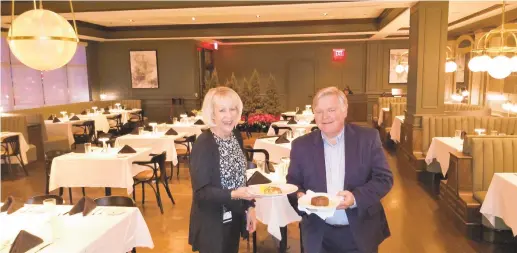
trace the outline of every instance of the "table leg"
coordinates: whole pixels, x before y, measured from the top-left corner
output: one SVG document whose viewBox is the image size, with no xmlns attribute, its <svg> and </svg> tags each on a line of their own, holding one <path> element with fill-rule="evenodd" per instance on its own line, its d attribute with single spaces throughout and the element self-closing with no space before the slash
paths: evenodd
<svg viewBox="0 0 517 253">
<path fill-rule="evenodd" d="M 111 196 L 111 187 L 105 187 L 105 196 Z"/>
<path fill-rule="evenodd" d="M 280 242 L 279 252 L 282 253 L 286 253 L 287 247 L 287 226 L 283 227 L 280 227 L 281 237 L 282 235 L 282 240 Z"/>
</svg>

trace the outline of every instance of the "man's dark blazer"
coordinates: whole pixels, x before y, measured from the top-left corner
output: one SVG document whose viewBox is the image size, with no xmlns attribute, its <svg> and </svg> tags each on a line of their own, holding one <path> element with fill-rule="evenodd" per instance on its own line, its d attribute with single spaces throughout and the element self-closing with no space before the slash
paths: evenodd
<svg viewBox="0 0 517 253">
<path fill-rule="evenodd" d="M 361 252 L 368 252 L 376 251 L 379 244 L 390 235 L 385 213 L 380 201 L 390 190 L 393 184 L 393 178 L 383 150 L 377 130 L 358 126 L 346 123 L 344 128 L 345 144 L 345 172 L 344 189 L 353 193 L 357 206 L 356 208 L 348 208 L 346 212 L 355 242 Z M 320 130 L 316 130 L 293 141 L 290 157 L 291 160 L 287 177 L 287 182 L 298 186 L 301 193 L 310 190 L 317 192 L 327 192 L 324 150 L 324 145 Z M 303 214 L 302 224 L 303 240 L 306 252 L 316 253 L 320 251 L 322 244 L 324 230 L 326 225 L 325 221 L 312 213 L 308 216 Z"/>
</svg>

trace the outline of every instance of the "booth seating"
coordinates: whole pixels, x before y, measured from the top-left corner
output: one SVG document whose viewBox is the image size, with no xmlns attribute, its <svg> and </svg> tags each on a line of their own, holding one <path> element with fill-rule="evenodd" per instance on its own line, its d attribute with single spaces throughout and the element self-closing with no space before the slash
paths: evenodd
<svg viewBox="0 0 517 253">
<path fill-rule="evenodd" d="M 22 134 L 26 141 L 29 146 L 29 150 L 26 152 L 27 158 L 27 164 L 37 160 L 37 149 L 35 145 L 31 144 L 31 140 L 29 139 L 27 119 L 24 115 L 8 113 L 2 113 L 1 118 L 1 132 L 18 132 Z"/>
<path fill-rule="evenodd" d="M 379 128 L 381 140 L 382 140 L 384 144 L 389 138 L 388 135 L 390 131 L 395 117 L 401 115 L 405 115 L 405 114 L 407 103 L 403 102 L 391 102 L 393 103 L 389 103 L 389 112 L 384 112 L 383 115 L 383 123 L 381 127 Z"/>
<path fill-rule="evenodd" d="M 404 97 L 379 97 L 377 103 L 373 105 L 372 123 L 373 123 L 374 128 L 378 128 L 378 119 L 380 111 L 383 108 L 389 108 L 389 104 L 392 103 L 406 103 L 408 98 Z"/>
<path fill-rule="evenodd" d="M 442 201 L 455 215 L 458 222 L 467 234 L 474 239 L 478 239 L 482 236 L 485 240 L 493 242 L 501 241 L 501 237 L 510 234 L 510 239 L 513 235 L 502 219 L 496 218 L 495 227 L 479 212 L 486 195 L 494 173 L 517 173 L 517 135 L 497 136 L 485 136 L 467 135 L 464 141 L 463 150 L 463 154 L 451 154 L 451 157 L 448 174 L 448 180 L 442 182 L 440 186 L 440 197 Z M 495 233 L 495 230 L 503 230 L 503 233 Z"/>
<path fill-rule="evenodd" d="M 463 116 L 490 116 L 491 114 L 491 110 L 489 107 L 485 107 L 480 105 L 464 104 L 453 104 L 447 103 L 445 104 L 444 105 L 444 113 L 448 115 Z"/>
</svg>

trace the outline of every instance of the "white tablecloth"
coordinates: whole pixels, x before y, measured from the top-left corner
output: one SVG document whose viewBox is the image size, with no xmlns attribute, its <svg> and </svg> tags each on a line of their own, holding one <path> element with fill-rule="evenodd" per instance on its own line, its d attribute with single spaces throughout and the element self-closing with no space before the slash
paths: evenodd
<svg viewBox="0 0 517 253">
<path fill-rule="evenodd" d="M 400 141 L 400 139 L 401 127 L 404 121 L 405 117 L 406 116 L 395 116 L 392 126 L 390 130 L 390 134 L 391 138 L 394 142 L 399 143 Z"/>
<path fill-rule="evenodd" d="M 256 139 L 253 149 L 263 149 L 267 150 L 270 156 L 270 161 L 276 163 L 280 163 L 282 157 L 290 157 L 291 143 L 278 144 L 274 143 L 277 137 L 270 138 Z M 259 153 L 254 153 L 254 160 L 265 160 L 264 154 Z"/>
<path fill-rule="evenodd" d="M 388 112 L 389 110 L 389 108 L 381 108 L 379 111 L 378 121 L 378 125 L 381 126 L 383 122 L 383 116 L 384 112 Z"/>
<path fill-rule="evenodd" d="M 0 246 L 6 241 L 12 242 L 17 234 L 23 229 L 43 239 L 44 243 L 34 248 L 31 252 L 51 253 L 60 252 L 72 253 L 79 252 L 108 252 L 119 253 L 131 251 L 133 247 L 141 247 L 154 248 L 154 244 L 146 223 L 139 209 L 135 207 L 97 207 L 87 217 L 80 214 L 71 216 L 67 215 L 58 215 L 68 211 L 73 207 L 69 205 L 55 206 L 55 211 L 51 212 L 42 205 L 27 205 L 10 215 L 0 214 L 0 223 L 2 227 L 0 231 Z M 91 215 L 98 210 L 102 214 L 96 215 Z M 7 253 L 10 247 L 0 250 Z M 48 244 L 45 248 L 41 248 Z"/>
<path fill-rule="evenodd" d="M 301 217 L 297 213 L 290 204 L 286 196 L 280 196 L 276 197 L 258 198 L 257 197 L 255 205 L 257 220 L 266 225 L 269 233 L 279 240 L 282 239 L 280 228 L 286 226 L 290 223 L 300 221 Z M 274 183 L 286 183 L 285 178 L 280 179 L 276 173 L 272 173 L 263 175 L 270 179 Z M 251 177 L 256 170 L 247 170 L 247 178 Z"/>
<path fill-rule="evenodd" d="M 480 212 L 489 220 L 492 225 L 495 225 L 495 217 L 501 218 L 505 223 L 505 224 L 511 228 L 514 236 L 517 236 L 517 203 L 516 199 L 517 191 L 517 173 L 495 173 L 490 184 L 486 197 L 481 207 Z"/>
<path fill-rule="evenodd" d="M 434 158 L 439 162 L 443 175 L 445 176 L 447 172 L 449 167 L 450 153 L 457 152 L 463 152 L 463 142 L 460 138 L 450 137 L 433 137 L 432 141 L 426 156 L 425 160 L 428 165 L 432 163 Z"/>
<path fill-rule="evenodd" d="M 301 128 L 305 129 L 306 134 L 307 133 L 310 133 L 312 128 L 318 125 L 314 124 L 290 124 L 292 125 L 287 124 L 287 121 L 279 121 L 271 124 L 270 128 L 268 130 L 267 136 L 274 136 L 275 134 L 274 130 L 272 126 L 275 125 L 279 127 L 289 127 L 292 129 L 293 133 L 297 130 L 295 129 Z M 282 129 L 279 129 L 279 134 L 283 134 L 286 130 Z"/>
<path fill-rule="evenodd" d="M 157 134 L 153 134 L 145 131 L 143 135 L 135 135 L 129 134 L 122 136 L 118 137 L 115 142 L 115 146 L 119 148 L 123 147 L 124 145 L 128 145 L 134 148 L 151 148 L 151 153 L 155 154 L 159 154 L 166 150 L 167 154 L 166 161 L 172 161 L 175 166 L 178 162 L 176 149 L 174 141 L 179 138 L 183 137 L 185 134 L 181 132 L 178 132 L 179 135 L 164 135 L 164 132 L 158 132 Z"/>
<path fill-rule="evenodd" d="M 103 187 L 126 188 L 128 193 L 132 193 L 133 176 L 149 168 L 142 166 L 132 165 L 133 161 L 150 161 L 151 148 L 135 148 L 138 153 L 118 155 L 119 148 L 110 148 L 107 153 L 102 153 L 100 147 L 93 152 L 88 154 L 80 153 L 70 153 L 54 158 L 52 163 L 50 177 L 49 188 L 51 191 L 60 187 Z"/>
<path fill-rule="evenodd" d="M 27 158 L 27 154 L 26 154 L 29 149 L 29 146 L 24 137 L 20 132 L 1 132 L 0 135 L 1 140 L 2 140 L 7 137 L 18 135 L 19 137 L 20 147 L 20 151 L 22 159 L 24 164 L 27 164 L 28 162 Z M 18 159 L 14 157 L 10 157 L 11 163 L 15 164 L 19 164 L 19 163 Z"/>
<path fill-rule="evenodd" d="M 201 129 L 207 129 L 209 128 L 208 125 L 200 125 L 188 124 L 179 123 L 175 124 L 167 124 L 167 127 L 172 128 L 179 133 L 179 132 L 183 132 L 189 135 L 196 134 L 194 135 L 198 136 L 202 133 Z"/>
<path fill-rule="evenodd" d="M 107 117 L 116 116 L 114 115 L 118 115 L 121 113 L 114 113 L 112 114 L 96 114 L 80 115 L 76 115 L 82 120 L 93 120 L 95 125 L 95 130 L 98 131 L 103 131 L 104 133 L 108 133 L 110 127 L 109 124 Z"/>
<path fill-rule="evenodd" d="M 82 120 L 72 121 L 63 121 L 60 117 L 61 122 L 53 123 L 53 121 L 51 120 L 45 120 L 45 124 L 47 135 L 47 136 L 51 136 L 64 137 L 68 139 L 69 145 L 73 145 L 74 141 L 72 130 L 72 125 L 75 124 L 79 124 L 83 122 Z"/>
</svg>

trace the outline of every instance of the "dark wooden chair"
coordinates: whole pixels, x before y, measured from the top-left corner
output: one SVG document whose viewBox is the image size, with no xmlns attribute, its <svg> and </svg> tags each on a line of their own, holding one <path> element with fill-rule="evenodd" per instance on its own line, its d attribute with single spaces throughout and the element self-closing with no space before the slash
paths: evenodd
<svg viewBox="0 0 517 253">
<path fill-rule="evenodd" d="M 26 176 L 28 176 L 28 172 L 25 166 L 20 150 L 20 146 L 19 135 L 14 135 L 4 138 L 1 142 L 1 147 L 2 151 L 1 155 L 1 159 L 4 163 L 8 165 L 8 170 L 9 168 L 10 173 L 12 173 L 11 162 L 11 157 L 16 157 L 18 160 Z"/>
<path fill-rule="evenodd" d="M 29 198 L 26 202 L 26 204 L 43 204 L 43 201 L 47 199 L 55 199 L 56 201 L 56 205 L 63 205 L 64 203 L 64 201 L 62 197 L 61 196 L 53 195 L 38 195 L 40 196 L 36 196 Z"/>
<path fill-rule="evenodd" d="M 257 153 L 261 153 L 263 154 L 265 158 L 264 162 L 265 170 L 267 173 L 272 172 L 276 171 L 275 170 L 273 166 L 270 162 L 269 158 L 270 158 L 269 152 L 267 150 L 263 149 L 255 149 L 247 147 L 244 148 L 245 153 L 248 163 L 248 168 L 250 168 L 249 166 L 250 164 L 254 164 L 254 154 Z"/>
<path fill-rule="evenodd" d="M 74 149 L 76 148 L 77 144 L 94 143 L 96 143 L 96 136 L 95 125 L 93 120 L 88 120 L 78 124 L 73 124 L 73 127 L 77 129 L 81 129 L 81 131 L 74 133 L 73 132 L 74 144 L 73 142 Z"/>
<path fill-rule="evenodd" d="M 190 156 L 191 150 L 193 145 L 196 140 L 196 135 L 194 134 L 195 135 L 188 136 L 184 138 L 180 138 L 175 140 L 175 144 L 180 145 L 185 147 L 185 149 L 176 149 L 177 153 L 178 160 L 177 167 L 177 177 L 179 180 L 179 175 L 180 167 L 179 169 L 180 163 L 180 158 L 183 159 L 187 159 L 189 165 L 190 163 Z M 171 165 L 171 179 L 173 176 L 172 162 Z"/>
<path fill-rule="evenodd" d="M 108 116 L 107 119 L 109 124 L 109 128 L 108 133 L 112 134 L 116 136 L 119 136 L 122 128 L 122 114 L 116 114 L 118 115 Z"/>
<path fill-rule="evenodd" d="M 97 205 L 100 206 L 112 206 L 131 207 L 136 207 L 136 204 L 133 199 L 130 198 L 126 196 L 107 196 L 105 197 L 101 197 L 94 200 Z"/>
<path fill-rule="evenodd" d="M 167 183 L 167 179 L 165 163 L 166 157 L 166 152 L 162 152 L 160 155 L 151 154 L 152 157 L 150 161 L 134 162 L 134 164 L 146 166 L 152 169 L 150 170 L 146 170 L 141 172 L 134 176 L 133 193 L 133 198 L 136 202 L 135 189 L 135 185 L 142 184 L 142 205 L 145 201 L 145 193 L 144 184 L 147 184 L 152 187 L 152 188 L 155 193 L 159 208 L 163 215 L 163 207 L 160 194 L 159 188 L 160 182 L 165 188 L 167 193 L 173 204 L 175 204 L 174 200 Z M 152 184 L 154 181 L 156 188 Z"/>
</svg>

